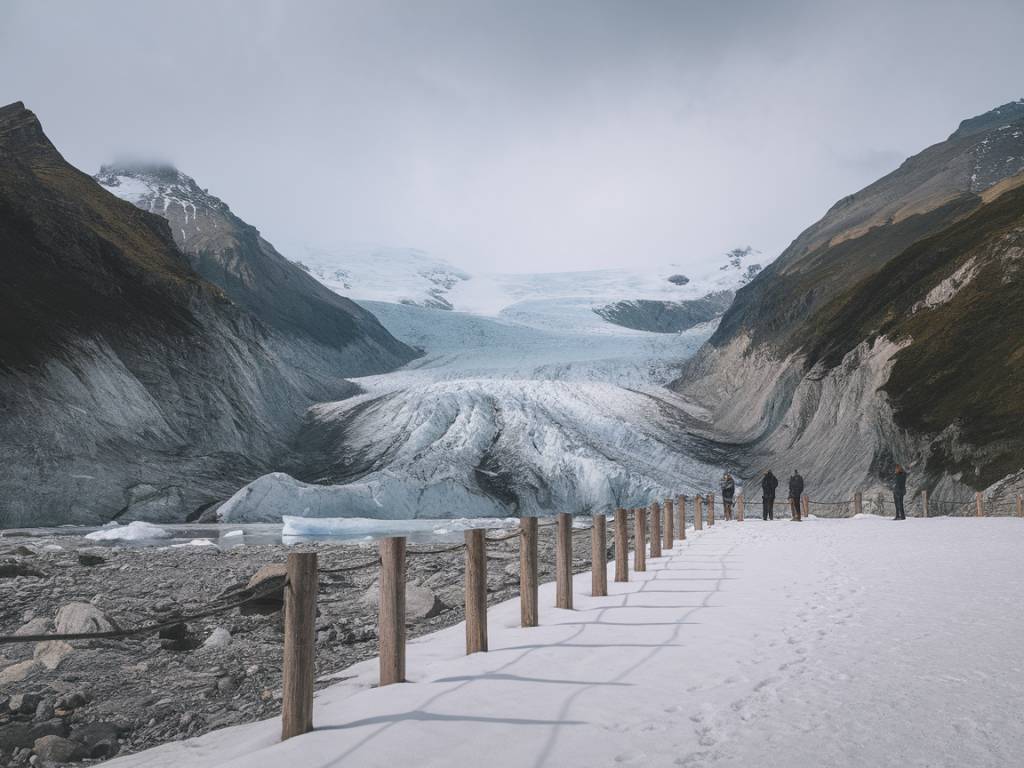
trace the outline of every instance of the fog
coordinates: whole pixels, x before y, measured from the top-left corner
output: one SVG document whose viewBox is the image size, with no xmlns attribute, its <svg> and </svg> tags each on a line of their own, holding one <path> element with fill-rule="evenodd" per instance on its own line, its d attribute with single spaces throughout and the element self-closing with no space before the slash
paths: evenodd
<svg viewBox="0 0 1024 768">
<path fill-rule="evenodd" d="M 752 244 L 768 261 L 835 201 L 896 167 L 904 157 L 948 136 L 962 119 L 1024 95 L 1024 3 L 862 2 L 389 2 L 24 2 L 5 0 L 0 9 L 0 103 L 22 100 L 39 115 L 48 134 L 70 161 L 90 174 L 115 157 L 132 156 L 172 162 L 225 201 L 289 255 L 309 245 L 354 241 L 423 248 L 469 268 L 495 271 L 564 270 L 675 263 L 691 269 L 734 246 Z"/>
</svg>

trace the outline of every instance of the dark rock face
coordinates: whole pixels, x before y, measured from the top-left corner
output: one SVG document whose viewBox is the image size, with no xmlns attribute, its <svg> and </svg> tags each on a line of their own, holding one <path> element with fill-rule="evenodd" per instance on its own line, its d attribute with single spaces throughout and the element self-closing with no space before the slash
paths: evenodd
<svg viewBox="0 0 1024 768">
<path fill-rule="evenodd" d="M 0 527 L 103 522 L 117 517 L 184 521 L 273 466 L 312 400 L 344 397 L 358 390 L 340 375 L 383 369 L 413 356 L 362 311 L 337 318 L 317 336 L 266 311 L 266 321 L 250 306 L 199 276 L 174 242 L 167 221 L 117 198 L 65 162 L 44 134 L 35 115 L 18 102 L 0 109 L 0 251 L 4 258 L 5 278 L 0 285 L 0 405 L 4 426 L 0 441 Z M 334 348 L 324 341 L 343 326 L 349 334 Z"/>
<path fill-rule="evenodd" d="M 735 294 L 732 290 L 713 293 L 698 299 L 673 302 L 648 300 L 620 301 L 595 309 L 595 313 L 611 323 L 636 330 L 664 333 L 678 333 L 720 316 L 730 306 Z"/>
</svg>

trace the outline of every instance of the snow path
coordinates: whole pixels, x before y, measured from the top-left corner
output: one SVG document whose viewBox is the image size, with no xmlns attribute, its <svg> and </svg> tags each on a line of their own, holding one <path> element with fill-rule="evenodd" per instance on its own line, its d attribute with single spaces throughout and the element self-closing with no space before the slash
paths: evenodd
<svg viewBox="0 0 1024 768">
<path fill-rule="evenodd" d="M 489 610 L 491 652 L 464 657 L 462 624 L 415 641 L 409 645 L 408 684 L 369 690 L 376 673 L 375 660 L 344 671 L 343 681 L 317 695 L 314 733 L 278 745 L 279 720 L 236 727 L 112 762 L 111 766 L 435 766 L 805 766 L 1015 766 L 1024 743 L 1024 723 L 1018 714 L 1024 688 L 1024 656 L 1018 647 L 1024 623 L 1018 600 L 1024 586 L 1024 521 L 1017 519 L 913 519 L 900 524 L 870 517 L 861 519 L 725 523 L 691 536 L 626 584 L 609 583 L 609 598 L 589 598 L 589 573 L 575 578 L 576 611 L 553 609 L 553 584 L 541 587 L 541 628 L 519 629 L 517 599 Z"/>
</svg>

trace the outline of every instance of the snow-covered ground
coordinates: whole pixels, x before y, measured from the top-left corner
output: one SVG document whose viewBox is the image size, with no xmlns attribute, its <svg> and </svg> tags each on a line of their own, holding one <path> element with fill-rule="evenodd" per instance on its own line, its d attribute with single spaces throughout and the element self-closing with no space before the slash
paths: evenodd
<svg viewBox="0 0 1024 768">
<path fill-rule="evenodd" d="M 861 519 L 726 523 L 695 533 L 626 584 L 609 583 L 609 597 L 589 598 L 589 573 L 575 578 L 575 611 L 553 609 L 553 584 L 541 587 L 541 627 L 520 629 L 518 599 L 501 604 L 488 611 L 490 652 L 465 656 L 462 624 L 409 643 L 408 684 L 376 688 L 376 660 L 355 665 L 315 697 L 314 732 L 280 744 L 278 719 L 228 729 L 111 762 L 110 768 L 328 766 L 532 766 L 827 766 L 834 768 L 873 766 L 993 767 L 1019 765 L 1024 736 L 1020 707 L 1024 676 L 1019 645 L 1024 626 L 1018 598 L 1024 588 L 1024 519 L 917 518 L 896 524 L 882 517 Z"/>
</svg>

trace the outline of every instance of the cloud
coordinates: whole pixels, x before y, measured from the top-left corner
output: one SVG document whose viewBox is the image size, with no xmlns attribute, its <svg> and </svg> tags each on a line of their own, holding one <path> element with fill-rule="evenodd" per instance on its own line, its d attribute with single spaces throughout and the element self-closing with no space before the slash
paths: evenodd
<svg viewBox="0 0 1024 768">
<path fill-rule="evenodd" d="M 949 134 L 961 119 L 1017 97 L 1024 56 L 1017 37 L 1024 15 L 1018 3 L 884 3 L 638 2 L 344 2 L 22 2 L 0 4 L 0 101 L 25 100 L 70 161 L 89 172 L 123 154 L 171 158 L 280 246 L 353 240 L 426 248 L 477 268 L 503 270 L 575 269 L 674 261 L 695 265 L 747 241 L 771 257 L 842 196 L 868 183 L 906 156 Z"/>
</svg>

